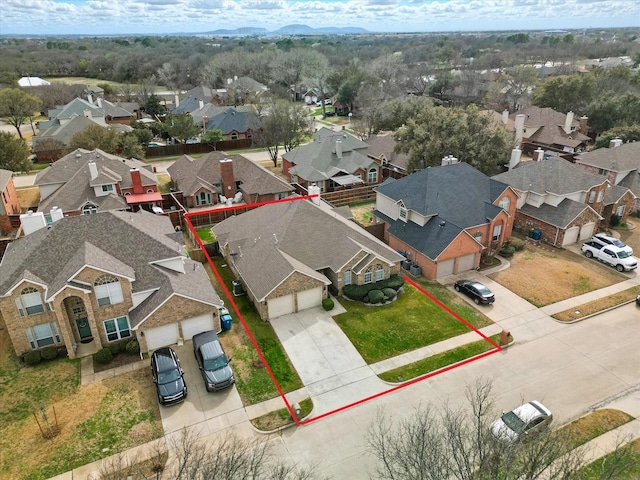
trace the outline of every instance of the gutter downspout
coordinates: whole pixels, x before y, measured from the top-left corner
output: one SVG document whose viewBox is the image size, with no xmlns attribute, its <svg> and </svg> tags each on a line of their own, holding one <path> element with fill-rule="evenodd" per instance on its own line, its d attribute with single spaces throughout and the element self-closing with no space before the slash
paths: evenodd
<svg viewBox="0 0 640 480">
<path fill-rule="evenodd" d="M 559 227 L 556 227 L 556 234 L 554 242 L 554 246 L 558 247 L 557 246 L 557 241 L 559 233 Z"/>
</svg>

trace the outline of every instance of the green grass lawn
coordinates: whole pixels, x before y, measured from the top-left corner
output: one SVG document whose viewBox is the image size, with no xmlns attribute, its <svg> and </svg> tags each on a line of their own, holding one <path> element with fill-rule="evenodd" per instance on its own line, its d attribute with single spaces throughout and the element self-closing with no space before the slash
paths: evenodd
<svg viewBox="0 0 640 480">
<path fill-rule="evenodd" d="M 370 364 L 468 332 L 468 327 L 411 285 L 405 284 L 404 291 L 393 304 L 377 307 L 368 307 L 359 303 L 346 301 L 342 302 L 347 312 L 335 317 L 336 321 L 363 357 Z M 437 283 L 421 282 L 422 287 L 476 328 L 481 328 L 492 323 L 489 319 Z"/>
<path fill-rule="evenodd" d="M 195 230 L 197 234 L 204 244 L 209 243 L 215 242 L 215 238 L 211 231 L 211 226 L 207 226 L 205 227 L 201 227 Z"/>
</svg>

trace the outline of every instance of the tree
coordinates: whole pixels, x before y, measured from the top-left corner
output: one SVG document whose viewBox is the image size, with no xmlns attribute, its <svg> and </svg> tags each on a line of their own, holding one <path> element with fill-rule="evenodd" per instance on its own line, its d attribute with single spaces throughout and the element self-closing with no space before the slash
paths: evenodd
<svg viewBox="0 0 640 480">
<path fill-rule="evenodd" d="M 597 93 L 596 86 L 596 80 L 594 76 L 589 74 L 585 75 L 574 75 L 567 77 L 560 77 L 552 78 L 546 81 L 538 87 L 533 97 L 533 104 L 540 107 L 548 107 L 560 112 L 566 113 L 570 111 L 577 112 L 585 112 L 586 107 L 595 98 Z"/>
<path fill-rule="evenodd" d="M 632 125 L 631 126 L 615 127 L 600 134 L 597 139 L 594 146 L 596 148 L 608 148 L 610 141 L 616 138 L 620 138 L 624 143 L 640 141 L 640 124 Z"/>
<path fill-rule="evenodd" d="M 419 408 L 409 418 L 395 422 L 382 411 L 375 422 L 369 426 L 367 442 L 370 453 L 379 461 L 373 478 L 389 480 L 447 480 L 453 478 L 460 480 L 481 480 L 534 479 L 563 480 L 578 477 L 580 470 L 587 464 L 587 457 L 583 449 L 573 449 L 573 443 L 567 433 L 543 431 L 528 434 L 526 441 L 508 442 L 497 440 L 490 433 L 490 423 L 497 417 L 491 382 L 484 380 L 477 380 L 474 385 L 467 387 L 466 395 L 467 405 L 456 409 L 447 405 L 439 412 L 429 406 Z M 617 473 L 629 473 L 630 452 L 615 449 L 621 458 L 626 455 L 627 463 L 619 457 L 612 467 L 605 467 L 606 472 L 601 478 L 613 478 L 606 476 L 614 468 Z"/>
<path fill-rule="evenodd" d="M 143 106 L 145 113 L 146 113 L 156 119 L 160 116 L 166 113 L 166 109 L 164 107 L 160 102 L 159 98 L 154 94 L 152 93 L 147 99 Z"/>
<path fill-rule="evenodd" d="M 57 139 L 50 137 L 45 137 L 43 138 L 35 137 L 39 139 L 33 145 L 33 150 L 39 158 L 45 157 L 49 161 L 55 161 L 62 157 L 65 153 L 65 146 L 63 142 Z"/>
<path fill-rule="evenodd" d="M 117 153 L 124 158 L 135 158 L 142 161 L 145 157 L 145 151 L 138 137 L 135 132 L 128 132 L 120 136 L 119 143 L 117 147 Z"/>
<path fill-rule="evenodd" d="M 589 127 L 598 133 L 620 126 L 628 126 L 636 124 L 640 124 L 640 94 L 630 92 L 623 95 L 608 96 L 599 98 L 587 106 L 586 114 L 589 118 Z"/>
<path fill-rule="evenodd" d="M 534 67 L 526 66 L 517 66 L 506 76 L 508 89 L 506 93 L 510 103 L 510 107 L 512 111 L 516 110 L 522 97 L 531 92 L 538 82 L 538 76 L 537 71 Z"/>
<path fill-rule="evenodd" d="M 28 172 L 31 168 L 31 163 L 29 159 L 30 152 L 29 148 L 24 140 L 16 137 L 8 132 L 0 131 L 0 169 L 3 169 L 15 172 Z"/>
<path fill-rule="evenodd" d="M 194 137 L 200 133 L 200 129 L 194 122 L 192 117 L 188 115 L 181 114 L 177 115 L 172 115 L 168 116 L 164 124 L 167 133 L 172 137 L 178 139 L 181 143 L 185 143 L 187 139 Z"/>
<path fill-rule="evenodd" d="M 205 143 L 212 147 L 214 151 L 216 149 L 216 144 L 224 139 L 224 136 L 222 131 L 218 129 L 212 129 L 207 131 L 201 135 L 201 143 Z"/>
<path fill-rule="evenodd" d="M 38 98 L 32 95 L 26 93 L 22 90 L 18 88 L 7 88 L 0 91 L 0 117 L 6 118 L 9 123 L 15 127 L 20 138 L 22 138 L 20 127 L 25 120 L 31 118 L 35 112 L 39 111 L 42 105 L 42 101 Z"/>
<path fill-rule="evenodd" d="M 115 154 L 119 143 L 119 133 L 114 129 L 110 127 L 104 127 L 96 124 L 87 126 L 85 129 L 73 135 L 68 147 L 70 151 L 80 148 L 88 150 L 100 149 L 108 153 Z"/>
<path fill-rule="evenodd" d="M 436 107 L 426 108 L 419 112 L 416 117 L 408 120 L 406 125 L 398 130 L 394 136 L 399 151 L 409 155 L 408 168 L 411 171 L 441 164 L 443 156 L 452 155 L 488 175 L 495 174 L 498 164 L 508 159 L 513 140 L 512 136 L 500 125 L 496 125 L 489 116 L 480 113 L 475 105 L 470 105 L 467 109 Z"/>
</svg>

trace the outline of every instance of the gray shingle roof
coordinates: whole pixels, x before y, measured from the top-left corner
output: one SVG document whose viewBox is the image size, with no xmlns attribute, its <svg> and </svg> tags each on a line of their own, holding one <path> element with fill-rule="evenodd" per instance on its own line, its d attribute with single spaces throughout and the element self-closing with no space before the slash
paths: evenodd
<svg viewBox="0 0 640 480">
<path fill-rule="evenodd" d="M 396 143 L 391 132 L 383 135 L 375 135 L 370 137 L 365 141 L 369 146 L 369 155 L 379 159 L 385 158 L 390 164 L 399 168 L 406 170 L 409 156 L 406 154 L 395 152 Z"/>
<path fill-rule="evenodd" d="M 556 158 L 550 158 L 538 162 L 530 161 L 520 162 L 514 169 L 497 175 L 492 178 L 510 185 L 514 188 L 521 191 L 529 191 L 541 194 L 551 193 L 563 196 L 577 192 L 585 192 L 594 186 L 601 185 L 606 181 L 605 177 L 589 173 L 565 160 Z"/>
<path fill-rule="evenodd" d="M 328 283 L 321 271 L 327 268 L 338 273 L 347 262 L 360 255 L 373 254 L 381 261 L 391 264 L 399 262 L 403 258 L 383 243 L 368 234 L 354 223 L 333 212 L 329 213 L 305 199 L 269 204 L 242 214 L 231 217 L 213 227 L 213 231 L 221 245 L 228 245 L 231 251 L 236 253 L 234 261 L 247 286 L 258 299 L 262 299 L 296 270 Z"/>
<path fill-rule="evenodd" d="M 94 180 L 94 184 L 99 185 L 105 183 L 117 183 L 123 188 L 132 188 L 132 183 L 130 170 L 137 167 L 140 171 L 143 187 L 157 185 L 157 180 L 147 164 L 134 159 L 129 160 L 110 154 L 98 149 L 92 151 L 77 149 L 54 163 L 46 169 L 38 173 L 34 183 L 41 188 L 48 185 L 60 185 L 55 192 L 42 199 L 39 205 L 39 210 L 47 212 L 54 206 L 61 208 L 63 212 L 79 211 L 86 202 L 90 202 L 98 207 L 102 212 L 114 205 L 112 197 L 106 196 L 96 197 L 93 189 L 88 165 L 89 161 L 95 161 L 99 176 Z M 116 182 L 117 178 L 122 179 Z"/>
<path fill-rule="evenodd" d="M 193 196 L 201 187 L 219 194 L 213 185 L 222 183 L 220 168 L 220 160 L 228 158 L 232 160 L 234 176 L 235 180 L 241 182 L 239 187 L 242 192 L 249 196 L 256 195 L 263 195 L 292 192 L 294 190 L 292 186 L 279 178 L 269 171 L 241 155 L 231 155 L 218 151 L 213 151 L 199 158 L 193 158 L 185 154 L 171 165 L 167 170 L 176 186 L 187 196 Z"/>
<path fill-rule="evenodd" d="M 91 125 L 97 125 L 108 129 L 107 125 L 102 124 L 84 116 L 77 116 L 63 124 L 55 122 L 48 128 L 44 129 L 44 127 L 41 123 L 41 133 L 32 140 L 34 147 L 41 141 L 46 138 L 51 138 L 60 141 L 64 145 L 68 145 L 75 134 L 84 130 Z"/>
<path fill-rule="evenodd" d="M 155 290 L 153 294 L 130 312 L 131 326 L 136 327 L 151 313 L 171 296 L 177 294 L 211 305 L 221 305 L 220 298 L 213 288 L 206 273 L 200 264 L 184 257 L 185 273 L 178 273 L 152 263 L 182 256 L 183 245 L 175 240 L 175 233 L 169 218 L 142 211 L 137 213 L 125 212 L 110 212 L 98 215 L 66 217 L 45 228 L 12 242 L 8 247 L 0 264 L 0 294 L 4 295 L 23 279 L 30 279 L 47 285 L 47 299 L 66 285 L 73 284 L 73 276 L 84 266 L 93 267 L 136 280 L 131 283 L 132 293 Z"/>
<path fill-rule="evenodd" d="M 590 210 L 599 217 L 599 215 L 588 205 L 565 198 L 556 206 L 550 205 L 545 203 L 538 207 L 527 204 L 520 208 L 520 212 L 529 216 L 537 219 L 550 225 L 565 229 L 569 226 L 572 221 L 585 210 Z"/>
<path fill-rule="evenodd" d="M 620 185 L 610 185 L 605 191 L 603 202 L 604 202 L 604 205 L 609 205 L 614 204 L 620 200 L 630 189 L 628 187 Z M 633 191 L 630 192 L 633 194 Z"/>
<path fill-rule="evenodd" d="M 625 172 L 640 169 L 640 142 L 625 143 L 616 148 L 602 148 L 580 154 L 576 156 L 576 163 L 583 164 L 615 172 Z"/>
<path fill-rule="evenodd" d="M 8 170 L 2 169 L 0 169 L 0 192 L 3 192 L 6 188 L 8 184 L 12 177 L 12 172 Z"/>
<path fill-rule="evenodd" d="M 172 110 L 172 114 L 186 114 L 196 110 L 200 108 L 200 102 L 203 101 L 202 99 L 194 96 L 190 96 L 180 101 L 179 105 Z"/>
<path fill-rule="evenodd" d="M 99 99 L 102 104 L 102 108 L 105 117 L 118 118 L 125 118 L 133 116 L 131 111 L 129 111 L 121 106 L 108 101 L 103 99 Z"/>
<path fill-rule="evenodd" d="M 257 130 L 260 124 L 260 120 L 254 110 L 240 109 L 236 109 L 232 107 L 227 107 L 221 112 L 209 118 L 205 130 L 220 129 L 225 136 L 235 132 L 241 133 L 250 130 Z"/>
</svg>

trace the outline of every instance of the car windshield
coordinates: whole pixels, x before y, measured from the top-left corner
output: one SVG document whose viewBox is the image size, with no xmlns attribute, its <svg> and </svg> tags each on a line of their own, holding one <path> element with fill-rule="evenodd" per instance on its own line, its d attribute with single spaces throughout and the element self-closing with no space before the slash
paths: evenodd
<svg viewBox="0 0 640 480">
<path fill-rule="evenodd" d="M 521 432 L 525 425 L 523 421 L 512 411 L 504 414 L 501 418 L 504 423 L 512 430 L 516 432 Z"/>
<path fill-rule="evenodd" d="M 630 254 L 628 252 L 624 251 L 619 251 L 618 253 L 617 251 L 617 256 L 622 259 L 630 257 Z"/>
<path fill-rule="evenodd" d="M 228 360 L 224 354 L 218 357 L 213 359 L 208 359 L 204 361 L 204 369 L 209 371 L 216 370 L 223 368 L 229 364 Z"/>
<path fill-rule="evenodd" d="M 477 290 L 481 295 L 486 296 L 491 295 L 492 293 L 487 287 L 481 284 L 475 284 L 475 286 Z"/>
<path fill-rule="evenodd" d="M 181 375 L 178 369 L 176 369 L 160 372 L 159 371 L 158 378 L 158 384 L 165 384 L 173 382 L 179 379 Z"/>
</svg>

